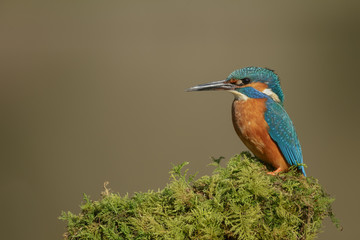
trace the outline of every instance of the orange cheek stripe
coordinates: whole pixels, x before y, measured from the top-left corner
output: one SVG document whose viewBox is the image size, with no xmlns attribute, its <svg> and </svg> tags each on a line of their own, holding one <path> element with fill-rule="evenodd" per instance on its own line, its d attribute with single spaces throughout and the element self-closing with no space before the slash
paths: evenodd
<svg viewBox="0 0 360 240">
<path fill-rule="evenodd" d="M 269 87 L 268 86 L 268 85 L 264 83 L 258 82 L 253 82 L 255 83 L 251 83 L 243 86 L 246 87 L 251 87 L 255 89 L 256 89 L 261 92 Z"/>
</svg>

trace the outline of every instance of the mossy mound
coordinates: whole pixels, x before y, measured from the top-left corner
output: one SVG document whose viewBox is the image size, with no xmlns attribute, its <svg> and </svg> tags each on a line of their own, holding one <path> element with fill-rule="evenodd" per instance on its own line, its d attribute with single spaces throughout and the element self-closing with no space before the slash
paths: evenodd
<svg viewBox="0 0 360 240">
<path fill-rule="evenodd" d="M 275 176 L 268 175 L 266 167 L 260 161 L 245 152 L 230 159 L 225 169 L 219 165 L 220 159 L 214 159 L 215 170 L 212 176 L 204 176 L 194 181 L 194 176 L 187 176 L 187 170 L 182 173 L 182 169 L 187 163 L 174 167 L 170 173 L 172 180 L 163 190 L 140 193 L 135 193 L 133 197 L 110 193 L 106 187 L 101 200 L 93 201 L 86 196 L 79 215 L 63 212 L 60 219 L 67 221 L 67 231 L 64 235 L 65 239 L 248 239 L 313 239 L 320 230 L 323 219 L 328 216 L 335 222 L 331 209 L 331 204 L 334 200 L 322 189 L 317 180 L 311 177 L 305 178 L 295 170 Z"/>
</svg>

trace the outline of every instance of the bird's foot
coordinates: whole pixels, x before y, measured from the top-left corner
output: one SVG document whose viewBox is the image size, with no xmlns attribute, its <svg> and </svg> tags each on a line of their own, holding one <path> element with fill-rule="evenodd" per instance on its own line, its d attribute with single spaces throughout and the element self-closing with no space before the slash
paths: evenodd
<svg viewBox="0 0 360 240">
<path fill-rule="evenodd" d="M 281 168 L 276 169 L 275 171 L 271 172 L 267 172 L 267 174 L 275 176 L 279 174 L 280 172 L 285 171 Z"/>
</svg>

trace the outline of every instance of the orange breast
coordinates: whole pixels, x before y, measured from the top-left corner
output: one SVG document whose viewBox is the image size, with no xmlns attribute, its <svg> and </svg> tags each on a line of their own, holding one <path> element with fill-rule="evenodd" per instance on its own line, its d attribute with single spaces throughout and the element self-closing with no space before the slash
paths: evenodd
<svg viewBox="0 0 360 240">
<path fill-rule="evenodd" d="M 253 154 L 262 160 L 270 164 L 276 169 L 281 168 L 286 171 L 289 166 L 275 142 L 271 138 L 268 132 L 268 125 L 264 117 L 264 113 L 266 109 L 265 103 L 267 99 L 252 99 L 250 98 L 245 101 L 241 100 L 234 100 L 232 108 L 232 119 L 235 130 L 240 138 Z"/>
</svg>

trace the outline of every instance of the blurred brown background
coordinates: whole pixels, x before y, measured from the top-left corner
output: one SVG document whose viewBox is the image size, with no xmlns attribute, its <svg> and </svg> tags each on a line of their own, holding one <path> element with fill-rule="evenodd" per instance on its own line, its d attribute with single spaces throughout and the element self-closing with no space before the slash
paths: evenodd
<svg viewBox="0 0 360 240">
<path fill-rule="evenodd" d="M 232 94 L 216 92 L 186 93 L 184 89 L 200 83 L 224 79 L 233 70 L 247 66 L 273 67 L 280 76 L 286 97 L 285 106 L 295 125 L 301 142 L 308 175 L 316 177 L 329 193 L 335 197 L 334 211 L 344 227 L 344 232 L 339 232 L 328 220 L 319 239 L 356 239 L 359 221 L 359 138 L 360 4 L 356 1 L 323 1 L 84 1 L 32 2 L 0 1 L 0 71 L 1 143 L 1 239 L 61 239 L 66 224 L 57 219 L 63 209 L 78 213 L 83 193 L 87 193 L 94 199 L 98 199 L 104 181 L 110 181 L 112 190 L 122 194 L 161 188 L 167 183 L 171 163 L 191 162 L 189 167 L 193 173 L 200 169 L 199 176 L 211 173 L 210 156 L 230 157 L 246 149 L 233 130 L 230 113 Z"/>
</svg>

